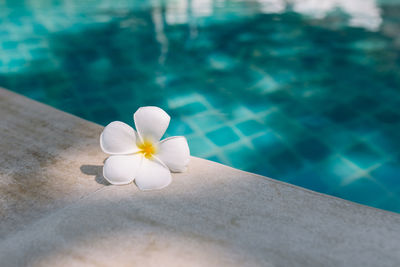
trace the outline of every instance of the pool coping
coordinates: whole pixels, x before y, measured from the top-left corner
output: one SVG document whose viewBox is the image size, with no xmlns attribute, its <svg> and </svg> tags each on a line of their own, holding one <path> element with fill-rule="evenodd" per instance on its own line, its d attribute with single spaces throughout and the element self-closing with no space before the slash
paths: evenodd
<svg viewBox="0 0 400 267">
<path fill-rule="evenodd" d="M 98 139 L 103 127 L 4 89 L 0 89 L 0 148 L 2 152 L 0 159 L 0 262 L 6 266 L 33 265 L 44 266 L 82 264 L 124 265 L 134 261 L 146 266 L 206 265 L 211 266 L 231 265 L 236 266 L 361 266 L 394 266 L 400 262 L 400 256 L 396 252 L 400 247 L 400 214 L 355 203 L 240 170 L 202 159 L 193 157 L 186 173 L 174 174 L 172 184 L 163 190 L 142 193 L 133 184 L 126 186 L 108 186 L 102 176 L 102 165 L 106 156 L 99 148 Z M 123 244 L 130 253 L 118 250 L 119 244 Z M 106 257 L 104 251 L 111 253 L 112 257 Z"/>
</svg>

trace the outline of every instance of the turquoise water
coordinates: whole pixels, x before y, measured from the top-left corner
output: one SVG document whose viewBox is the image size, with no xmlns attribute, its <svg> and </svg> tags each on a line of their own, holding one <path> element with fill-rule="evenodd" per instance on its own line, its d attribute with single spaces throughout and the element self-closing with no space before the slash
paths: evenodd
<svg viewBox="0 0 400 267">
<path fill-rule="evenodd" d="M 132 114 L 139 106 L 154 105 L 164 108 L 173 118 L 167 134 L 187 136 L 192 154 L 311 189 L 375 207 L 400 213 L 400 1 L 355 0 L 351 1 L 331 0 L 319 6 L 308 0 L 217 1 L 205 0 L 148 1 L 100 0 L 88 1 L 2 0 L 0 4 L 0 85 L 37 100 L 103 125 L 117 119 L 132 124 Z"/>
</svg>

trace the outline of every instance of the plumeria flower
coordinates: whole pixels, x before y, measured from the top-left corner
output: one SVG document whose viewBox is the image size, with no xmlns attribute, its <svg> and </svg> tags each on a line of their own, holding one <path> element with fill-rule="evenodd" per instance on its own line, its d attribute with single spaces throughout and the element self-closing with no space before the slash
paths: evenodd
<svg viewBox="0 0 400 267">
<path fill-rule="evenodd" d="M 139 189 L 144 190 L 160 189 L 169 185 L 171 181 L 171 172 L 181 172 L 185 171 L 190 159 L 190 152 L 186 138 L 182 136 L 178 136 L 170 137 L 160 141 L 169 125 L 170 117 L 165 111 L 157 107 L 148 106 L 139 108 L 134 114 L 134 120 L 137 132 L 131 127 L 123 122 L 117 121 L 112 122 L 105 127 L 100 137 L 100 145 L 102 150 L 106 153 L 111 155 L 105 162 L 103 169 L 103 175 L 106 180 L 112 184 L 117 185 L 129 184 L 134 180 Z"/>
</svg>

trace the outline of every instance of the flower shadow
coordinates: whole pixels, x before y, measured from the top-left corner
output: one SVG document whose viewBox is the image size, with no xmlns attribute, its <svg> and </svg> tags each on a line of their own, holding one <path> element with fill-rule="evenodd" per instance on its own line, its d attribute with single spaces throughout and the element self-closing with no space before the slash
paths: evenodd
<svg viewBox="0 0 400 267">
<path fill-rule="evenodd" d="M 95 176 L 95 180 L 98 184 L 107 185 L 105 186 L 112 185 L 104 178 L 103 173 L 103 166 L 99 165 L 82 165 L 80 168 L 81 172 L 87 175 L 91 175 Z"/>
</svg>

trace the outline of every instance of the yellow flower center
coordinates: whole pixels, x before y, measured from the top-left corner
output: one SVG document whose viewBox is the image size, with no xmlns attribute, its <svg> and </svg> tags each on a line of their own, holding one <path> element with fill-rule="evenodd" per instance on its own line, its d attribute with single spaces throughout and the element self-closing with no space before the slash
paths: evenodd
<svg viewBox="0 0 400 267">
<path fill-rule="evenodd" d="M 145 140 L 144 142 L 138 145 L 139 150 L 140 148 L 140 153 L 141 153 L 148 159 L 152 158 L 155 153 L 156 153 L 156 149 L 152 142 L 148 141 Z"/>
</svg>

